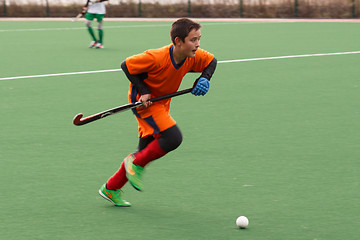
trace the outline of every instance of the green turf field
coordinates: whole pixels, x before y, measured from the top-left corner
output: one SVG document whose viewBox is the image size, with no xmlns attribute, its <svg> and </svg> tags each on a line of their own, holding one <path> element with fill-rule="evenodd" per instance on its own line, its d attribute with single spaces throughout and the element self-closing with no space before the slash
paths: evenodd
<svg viewBox="0 0 360 240">
<path fill-rule="evenodd" d="M 145 191 L 139 193 L 126 184 L 124 198 L 134 205 L 130 208 L 116 208 L 98 195 L 98 189 L 116 171 L 124 157 L 137 148 L 137 124 L 130 110 L 80 127 L 72 125 L 72 118 L 81 111 L 85 116 L 127 103 L 128 81 L 121 71 L 70 75 L 7 79 L 11 77 L 117 69 L 126 57 L 151 48 L 157 48 L 170 43 L 169 32 L 171 22 L 105 22 L 105 49 L 88 49 L 90 38 L 81 22 L 0 21 L 0 94 L 1 128 L 0 149 L 1 210 L 0 221 L 1 239 L 83 240 L 87 239 L 162 240 L 210 239 L 283 240 L 356 240 L 360 234 L 359 202 L 360 112 L 360 54 L 353 54 L 236 62 L 221 62 L 229 60 L 359 51 L 360 23 L 230 23 L 203 22 L 201 47 L 215 54 L 219 62 L 209 93 L 205 97 L 183 96 L 172 99 L 172 113 L 183 133 L 184 140 L 180 148 L 148 166 L 145 178 Z M 234 223 L 239 215 L 246 215 L 251 222 L 246 230 L 239 230 Z M 181 88 L 190 88 L 197 75 L 192 73 L 185 78 Z"/>
</svg>

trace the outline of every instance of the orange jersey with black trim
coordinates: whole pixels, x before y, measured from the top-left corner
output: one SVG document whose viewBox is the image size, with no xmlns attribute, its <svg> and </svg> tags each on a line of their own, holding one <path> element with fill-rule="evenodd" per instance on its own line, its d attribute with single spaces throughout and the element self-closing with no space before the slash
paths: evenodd
<svg viewBox="0 0 360 240">
<path fill-rule="evenodd" d="M 156 97 L 175 92 L 177 91 L 184 76 L 189 72 L 202 72 L 210 63 L 214 59 L 214 55 L 202 49 L 198 48 L 194 58 L 187 57 L 182 63 L 178 64 L 175 63 L 172 52 L 173 48 L 172 44 L 158 49 L 150 49 L 140 54 L 129 57 L 126 60 L 126 65 L 130 74 L 134 75 L 146 73 L 147 77 L 144 82 L 151 92 L 152 97 Z"/>
</svg>

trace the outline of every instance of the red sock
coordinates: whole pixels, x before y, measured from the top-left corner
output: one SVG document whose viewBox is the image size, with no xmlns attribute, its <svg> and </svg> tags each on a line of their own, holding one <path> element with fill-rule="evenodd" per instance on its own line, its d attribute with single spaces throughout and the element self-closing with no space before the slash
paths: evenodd
<svg viewBox="0 0 360 240">
<path fill-rule="evenodd" d="M 154 160 L 158 159 L 166 154 L 161 148 L 159 144 L 157 139 L 153 141 L 146 147 L 146 148 L 139 152 L 135 153 L 135 157 L 134 164 L 139 166 L 144 167 L 149 163 Z M 125 185 L 128 180 L 126 177 L 126 171 L 124 166 L 124 162 L 122 162 L 121 166 L 117 172 L 107 181 L 106 188 L 111 190 L 115 190 L 120 189 Z"/>
<path fill-rule="evenodd" d="M 156 139 L 149 144 L 148 144 L 146 148 L 145 148 L 139 152 L 135 153 L 135 159 L 133 162 L 134 164 L 139 166 L 144 167 L 149 163 L 152 161 L 158 159 L 168 153 L 166 152 L 164 152 L 161 148 L 157 139 Z"/>
<path fill-rule="evenodd" d="M 120 168 L 112 177 L 111 176 L 107 182 L 106 187 L 107 189 L 114 190 L 120 189 L 125 185 L 128 180 L 126 177 L 126 173 L 124 165 L 124 163 L 123 161 Z"/>
</svg>

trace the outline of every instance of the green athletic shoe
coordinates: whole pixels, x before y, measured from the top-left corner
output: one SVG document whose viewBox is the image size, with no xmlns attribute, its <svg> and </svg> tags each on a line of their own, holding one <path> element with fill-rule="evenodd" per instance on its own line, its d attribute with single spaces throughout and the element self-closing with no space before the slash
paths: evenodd
<svg viewBox="0 0 360 240">
<path fill-rule="evenodd" d="M 110 190 L 106 188 L 106 182 L 99 190 L 99 194 L 104 198 L 112 203 L 116 206 L 123 207 L 130 207 L 131 205 L 130 203 L 122 199 L 121 196 L 122 191 L 120 189 L 116 190 Z"/>
<path fill-rule="evenodd" d="M 134 154 L 130 154 L 129 156 L 124 159 L 124 163 L 126 172 L 126 176 L 131 184 L 136 190 L 141 191 L 143 190 L 142 175 L 144 168 L 140 166 L 133 164 L 133 162 L 135 159 Z"/>
</svg>

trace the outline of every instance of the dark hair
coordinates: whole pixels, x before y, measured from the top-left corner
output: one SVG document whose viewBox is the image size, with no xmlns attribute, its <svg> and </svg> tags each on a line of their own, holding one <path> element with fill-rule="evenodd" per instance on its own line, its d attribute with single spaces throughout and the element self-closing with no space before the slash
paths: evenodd
<svg viewBox="0 0 360 240">
<path fill-rule="evenodd" d="M 170 31 L 170 34 L 172 42 L 175 44 L 175 38 L 178 37 L 184 42 L 190 31 L 194 29 L 198 31 L 201 27 L 201 25 L 187 18 L 181 18 L 174 22 Z"/>
</svg>

